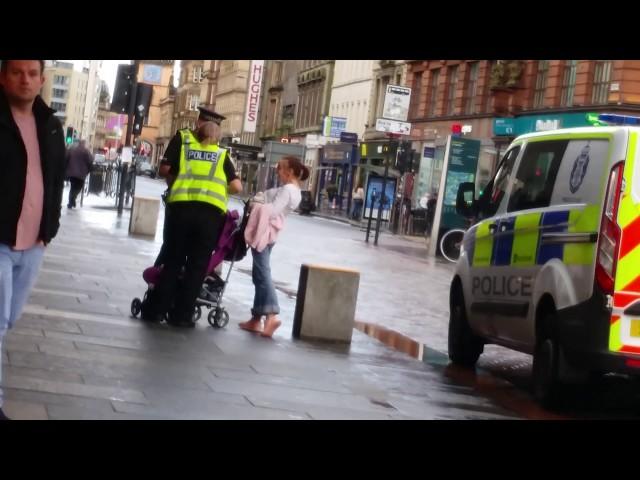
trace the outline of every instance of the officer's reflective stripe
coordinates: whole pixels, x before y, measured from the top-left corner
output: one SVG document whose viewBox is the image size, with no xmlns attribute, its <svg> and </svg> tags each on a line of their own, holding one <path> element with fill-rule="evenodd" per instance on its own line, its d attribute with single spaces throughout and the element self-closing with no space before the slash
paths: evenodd
<svg viewBox="0 0 640 480">
<path fill-rule="evenodd" d="M 600 207 L 597 205 L 588 205 L 582 210 L 572 210 L 569 214 L 569 221 L 568 232 L 573 233 L 588 234 L 597 232 L 600 215 Z M 567 243 L 564 247 L 563 262 L 568 265 L 589 265 L 593 263 L 594 259 L 596 243 L 583 242 L 581 243 Z"/>
<path fill-rule="evenodd" d="M 188 173 L 181 176 L 181 177 L 186 180 L 203 180 L 217 183 L 221 185 L 225 186 L 228 184 L 221 179 L 214 177 L 216 176 L 210 175 L 204 175 L 188 174 Z M 215 175 L 215 170 L 214 173 Z"/>
<path fill-rule="evenodd" d="M 475 267 L 490 266 L 493 248 L 493 241 L 492 236 L 489 231 L 489 225 L 494 222 L 491 220 L 487 220 L 478 225 L 475 232 L 475 242 L 473 258 L 473 266 Z"/>
<path fill-rule="evenodd" d="M 172 198 L 178 201 L 184 198 L 191 198 L 202 195 L 208 196 L 225 202 L 226 198 L 222 195 L 205 189 L 195 188 L 179 188 L 172 191 Z"/>
<path fill-rule="evenodd" d="M 517 215 L 515 222 L 515 229 L 516 233 L 514 239 L 511 257 L 511 264 L 515 266 L 530 266 L 536 264 L 536 252 L 538 247 L 539 233 L 539 226 L 542 215 L 541 213 Z"/>
<path fill-rule="evenodd" d="M 214 179 L 218 162 L 223 162 L 225 158 L 226 150 L 222 149 L 218 149 L 218 151 L 209 153 L 216 153 L 218 156 L 215 161 L 203 160 L 196 160 L 194 159 L 186 161 L 186 169 L 185 174 L 190 176 L 190 178 L 205 179 Z M 199 173 L 193 173 L 194 169 L 199 172 L 202 171 L 207 171 L 207 174 Z M 185 151 L 185 157 L 187 154 Z"/>
<path fill-rule="evenodd" d="M 227 207 L 227 181 L 224 169 L 224 159 L 227 151 L 215 145 L 203 145 L 198 141 L 190 130 L 181 130 L 182 144 L 179 175 L 173 185 L 168 198 L 167 202 L 196 201 L 212 204 L 226 213 Z"/>
<path fill-rule="evenodd" d="M 609 350 L 616 352 L 620 351 L 623 346 L 621 339 L 621 321 L 619 316 L 613 315 L 611 318 L 610 330 L 609 341 Z"/>
<path fill-rule="evenodd" d="M 546 233 L 563 232 L 567 231 L 570 211 L 566 210 L 567 211 L 561 211 L 547 212 L 543 214 L 541 222 L 541 232 Z M 542 265 L 555 258 L 563 260 L 564 244 L 540 244 L 537 253 L 536 263 Z"/>
</svg>

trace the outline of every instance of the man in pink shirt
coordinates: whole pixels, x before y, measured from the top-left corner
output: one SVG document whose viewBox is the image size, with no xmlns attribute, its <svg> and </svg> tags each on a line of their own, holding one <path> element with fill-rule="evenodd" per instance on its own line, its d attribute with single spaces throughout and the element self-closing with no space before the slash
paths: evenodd
<svg viewBox="0 0 640 480">
<path fill-rule="evenodd" d="M 36 278 L 43 258 L 44 248 L 58 232 L 65 168 L 65 149 L 61 123 L 38 94 L 44 83 L 44 60 L 3 60 L 0 69 L 0 164 L 2 171 L 0 178 L 0 349 L 6 333 L 20 316 Z M 0 420 L 8 419 L 2 410 L 2 390 L 0 387 Z M 0 386 L 2 376 L 0 362 Z"/>
</svg>

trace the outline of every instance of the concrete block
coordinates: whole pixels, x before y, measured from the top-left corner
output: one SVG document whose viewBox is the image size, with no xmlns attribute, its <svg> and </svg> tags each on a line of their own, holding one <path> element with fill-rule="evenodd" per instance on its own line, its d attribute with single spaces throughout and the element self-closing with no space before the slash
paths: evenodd
<svg viewBox="0 0 640 480">
<path fill-rule="evenodd" d="M 358 271 L 347 269 L 327 266 L 302 264 L 301 269 L 294 317 L 293 334 L 295 338 L 305 338 L 350 343 L 355 322 L 355 315 L 360 275 Z"/>
<path fill-rule="evenodd" d="M 155 236 L 159 213 L 160 205 L 160 199 L 151 197 L 135 196 L 131 213 L 129 229 L 129 234 L 135 234 Z"/>
</svg>

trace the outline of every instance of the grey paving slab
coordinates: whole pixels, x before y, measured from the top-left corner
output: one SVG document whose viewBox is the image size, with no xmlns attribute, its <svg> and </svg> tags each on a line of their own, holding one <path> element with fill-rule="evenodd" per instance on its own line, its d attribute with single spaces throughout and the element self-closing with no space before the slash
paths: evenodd
<svg viewBox="0 0 640 480">
<path fill-rule="evenodd" d="M 33 316 L 24 316 L 19 321 L 19 325 L 25 327 L 25 328 L 40 329 L 48 331 L 56 331 L 70 333 L 82 333 L 77 323 L 73 321 L 51 318 L 46 319 Z"/>
<path fill-rule="evenodd" d="M 114 347 L 119 347 L 125 349 L 144 349 L 144 344 L 139 340 L 130 340 L 93 336 L 83 334 L 79 334 L 56 332 L 47 332 L 46 335 L 47 338 L 61 339 L 71 341 Z"/>
<path fill-rule="evenodd" d="M 11 400 L 5 400 L 3 406 L 3 410 L 6 415 L 13 420 L 48 420 L 49 418 L 47 412 L 46 406 L 42 404 L 31 403 Z"/>
<path fill-rule="evenodd" d="M 58 405 L 47 405 L 46 408 L 49 420 L 158 420 L 167 419 L 167 416 L 154 415 L 142 412 L 134 414 L 129 414 L 112 411 L 105 411 Z"/>
<path fill-rule="evenodd" d="M 85 384 L 107 386 L 143 390 L 147 387 L 153 387 L 162 388 L 202 390 L 203 391 L 211 392 L 210 388 L 201 376 L 196 375 L 186 376 L 169 376 L 160 372 L 141 372 L 136 375 L 135 372 L 129 372 L 125 378 L 102 377 L 95 375 L 83 375 L 82 379 Z"/>
<path fill-rule="evenodd" d="M 305 420 L 311 419 L 307 414 L 278 409 L 262 408 L 257 408 L 250 405 L 240 405 L 221 403 L 211 406 L 205 410 L 183 410 L 173 406 L 151 407 L 130 404 L 118 403 L 114 402 L 114 408 L 119 412 L 130 413 L 135 415 L 154 414 L 165 418 L 187 420 L 298 420 Z"/>
<path fill-rule="evenodd" d="M 148 385 L 143 387 L 143 391 L 149 400 L 147 403 L 151 407 L 170 408 L 185 412 L 197 412 L 214 413 L 219 411 L 220 405 L 230 404 L 247 407 L 251 405 L 243 395 L 231 393 L 207 391 L 195 389 L 158 387 L 153 385 Z"/>
<path fill-rule="evenodd" d="M 16 327 L 15 327 L 10 331 L 13 335 L 37 337 L 45 337 L 43 329 L 35 328 L 26 328 L 20 319 Z"/>
<path fill-rule="evenodd" d="M 22 340 L 18 337 L 10 337 L 8 336 L 4 338 L 2 345 L 3 350 L 11 355 L 11 352 L 38 352 L 38 346 L 35 342 L 28 340 Z"/>
<path fill-rule="evenodd" d="M 250 397 L 257 397 L 278 400 L 284 400 L 293 404 L 339 407 L 350 405 L 358 409 L 374 411 L 380 411 L 382 407 L 379 407 L 366 398 L 358 395 L 348 394 L 343 394 L 276 385 L 269 385 L 224 379 L 216 378 L 206 382 L 215 392 L 223 392 L 242 395 Z"/>
<path fill-rule="evenodd" d="M 76 408 L 98 410 L 106 412 L 114 412 L 113 406 L 109 400 L 84 397 L 49 393 L 37 391 L 15 389 L 9 388 L 4 388 L 5 399 L 10 399 L 17 402 L 21 402 L 45 405 L 61 405 Z"/>
<path fill-rule="evenodd" d="M 134 390 L 81 384 L 38 379 L 26 377 L 7 375 L 3 380 L 3 384 L 10 388 L 45 392 L 57 394 L 62 394 L 104 399 L 113 400 L 119 400 L 137 403 L 147 403 L 147 400 L 142 392 Z"/>
<path fill-rule="evenodd" d="M 324 391 L 338 393 L 352 393 L 351 389 L 339 383 L 333 382 L 314 381 L 312 378 L 308 380 L 296 378 L 271 375 L 242 371 L 219 368 L 210 368 L 212 374 L 217 378 L 275 385 L 288 386 L 313 390 Z"/>
<path fill-rule="evenodd" d="M 81 375 L 75 373 L 64 371 L 56 371 L 52 369 L 42 368 L 34 368 L 20 367 L 4 364 L 3 367 L 3 375 L 10 375 L 15 377 L 19 376 L 35 378 L 46 380 L 75 383 L 84 383 Z"/>
<path fill-rule="evenodd" d="M 389 420 L 393 418 L 390 414 L 377 413 L 345 408 L 310 407 L 307 412 L 310 417 L 316 420 Z"/>
<path fill-rule="evenodd" d="M 14 366 L 38 369 L 48 369 L 58 372 L 69 372 L 81 375 L 95 375 L 118 378 L 122 376 L 122 372 L 133 371 L 143 371 L 150 368 L 149 364 L 143 363 L 135 365 L 124 362 L 116 363 L 84 357 L 78 358 L 68 357 L 55 355 L 39 352 L 38 353 L 15 351 L 9 351 L 9 364 Z"/>
</svg>

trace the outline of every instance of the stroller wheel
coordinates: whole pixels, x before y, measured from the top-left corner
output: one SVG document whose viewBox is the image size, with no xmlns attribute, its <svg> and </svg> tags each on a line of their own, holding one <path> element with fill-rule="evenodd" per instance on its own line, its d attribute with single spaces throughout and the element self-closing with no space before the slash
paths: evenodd
<svg viewBox="0 0 640 480">
<path fill-rule="evenodd" d="M 208 321 L 211 326 L 215 328 L 224 328 L 228 324 L 229 320 L 229 315 L 227 311 L 222 308 L 218 308 L 210 311 L 208 317 Z"/>
<path fill-rule="evenodd" d="M 142 306 L 142 302 L 138 297 L 134 298 L 131 304 L 131 313 L 134 318 L 138 317 L 138 316 L 141 312 Z"/>
<path fill-rule="evenodd" d="M 202 314 L 202 309 L 200 305 L 196 305 L 194 308 L 194 310 L 192 320 L 195 322 L 199 320 L 201 318 Z"/>
</svg>

